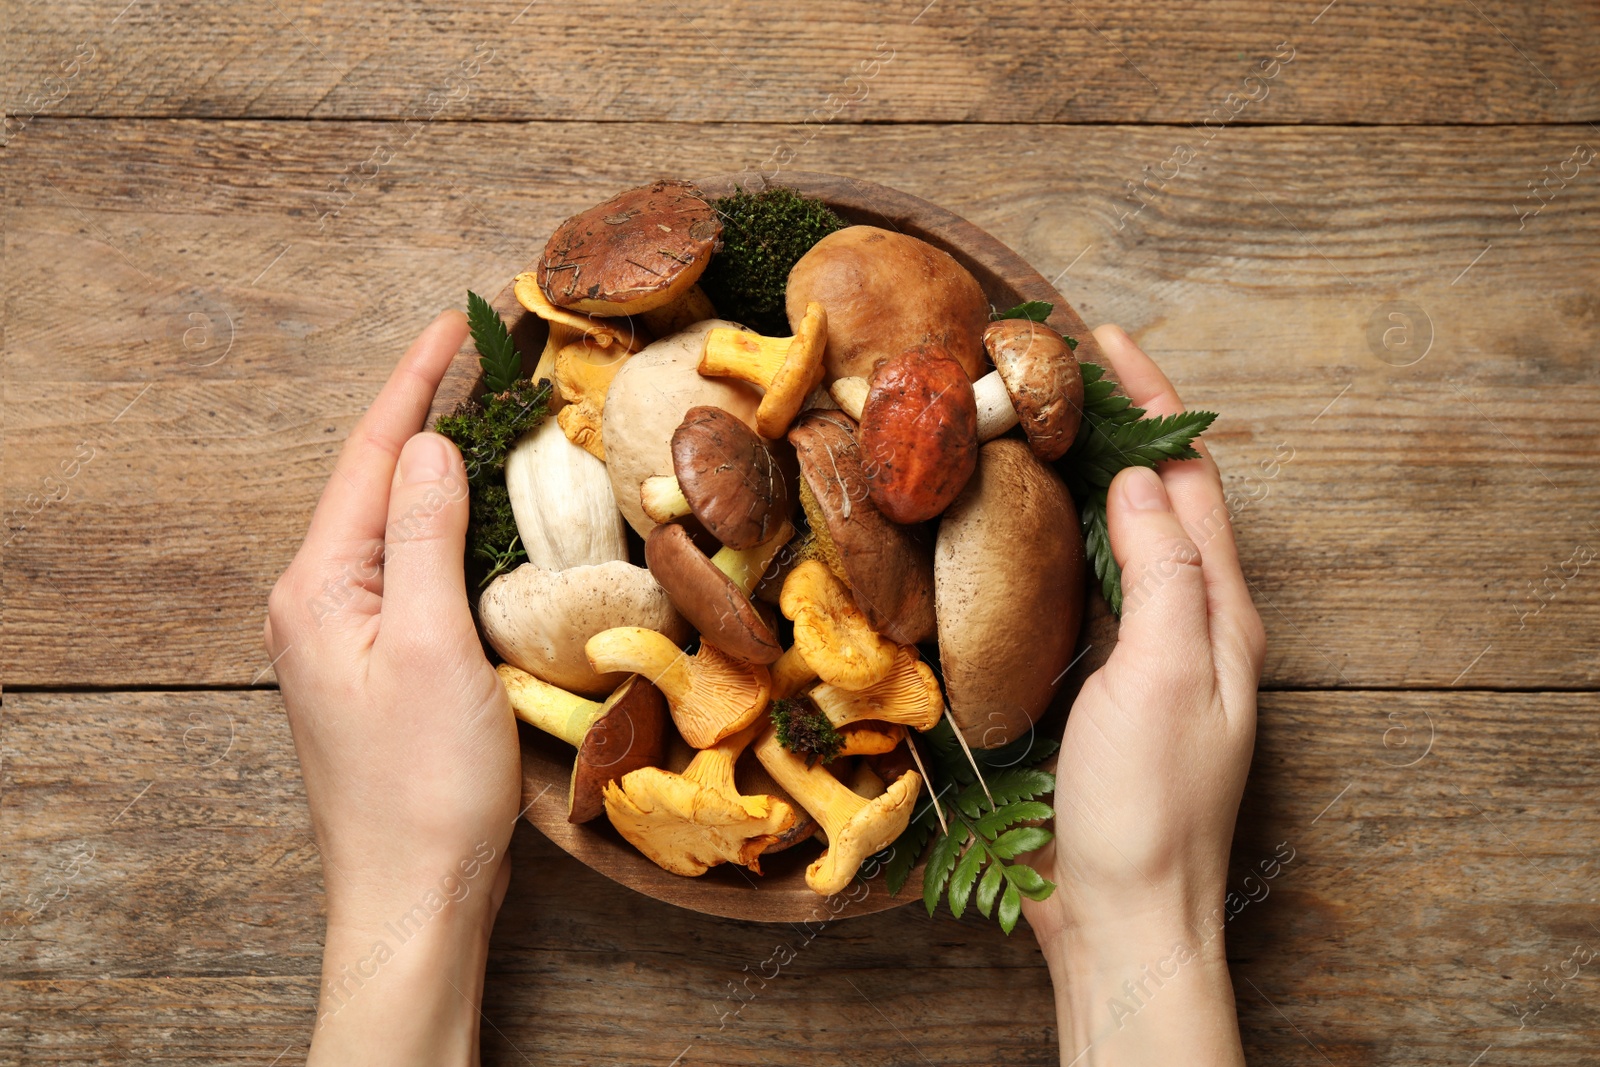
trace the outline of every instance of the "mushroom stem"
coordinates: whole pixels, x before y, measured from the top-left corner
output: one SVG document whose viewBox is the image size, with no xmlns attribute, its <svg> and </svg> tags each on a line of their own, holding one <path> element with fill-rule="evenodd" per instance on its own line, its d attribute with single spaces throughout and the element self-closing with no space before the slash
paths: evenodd
<svg viewBox="0 0 1600 1067">
<path fill-rule="evenodd" d="M 659 524 L 689 515 L 692 509 L 683 492 L 677 478 L 673 475 L 655 475 L 647 478 L 641 483 L 640 490 L 641 505 L 645 514 L 653 521 Z"/>
<path fill-rule="evenodd" d="M 741 550 L 723 547 L 711 557 L 711 562 L 749 597 L 782 548 L 794 536 L 794 527 L 786 520 L 774 536 L 752 548 Z"/>
<path fill-rule="evenodd" d="M 836 728 L 861 719 L 900 723 L 924 732 L 936 725 L 945 707 L 937 679 L 928 665 L 918 659 L 914 651 L 902 647 L 897 654 L 893 668 L 881 681 L 857 691 L 847 690 L 835 685 L 821 684 L 811 691 L 811 697 Z"/>
<path fill-rule="evenodd" d="M 869 391 L 869 383 L 865 377 L 855 376 L 848 376 L 837 379 L 830 387 L 830 394 L 841 410 L 859 423 Z M 982 410 L 980 405 L 980 419 Z"/>
<path fill-rule="evenodd" d="M 697 753 L 682 773 L 682 777 L 703 786 L 709 787 L 724 795 L 738 796 L 741 804 L 752 816 L 764 817 L 770 805 L 770 798 L 765 796 L 747 796 L 740 794 L 735 781 L 734 769 L 739 757 L 755 738 L 766 723 L 759 719 L 745 728 L 724 738 L 716 744 Z"/>
<path fill-rule="evenodd" d="M 686 742 L 698 749 L 705 749 L 754 722 L 767 705 L 770 692 L 770 678 L 765 667 L 736 660 L 702 638 L 698 652 L 691 657 L 658 632 L 636 627 L 617 627 L 592 636 L 584 649 L 596 671 L 623 671 L 641 674 L 663 692 L 675 723 Z"/>
<path fill-rule="evenodd" d="M 496 669 L 517 718 L 576 747 L 580 747 L 588 731 L 604 711 L 604 704 L 575 695 L 541 680 L 508 664 L 500 664 Z"/>
<path fill-rule="evenodd" d="M 1018 424 L 1019 418 L 1005 384 L 998 371 L 991 371 L 973 384 L 977 410 L 977 437 L 980 442 L 985 442 L 999 436 Z"/>
<path fill-rule="evenodd" d="M 775 727 L 769 727 L 756 744 L 756 757 L 781 788 L 818 820 L 830 844 L 829 850 L 807 869 L 807 884 L 818 894 L 828 895 L 842 891 L 854 877 L 862 861 L 894 841 L 908 824 L 922 779 L 915 771 L 907 771 L 880 796 L 870 799 L 860 797 L 820 765 L 807 766 L 805 759 L 782 748 Z"/>
<path fill-rule="evenodd" d="M 790 648 L 769 668 L 772 680 L 772 699 L 784 699 L 792 696 L 806 686 L 818 679 L 818 674 L 809 664 L 797 646 Z"/>
<path fill-rule="evenodd" d="M 756 413 L 756 430 L 763 438 L 774 439 L 783 435 L 813 389 L 821 383 L 824 371 L 823 359 L 827 336 L 826 313 L 821 303 L 810 302 L 793 337 L 769 338 L 747 331 L 723 327 L 710 329 L 698 369 L 702 376 L 735 378 L 761 387 L 765 393 Z"/>
</svg>

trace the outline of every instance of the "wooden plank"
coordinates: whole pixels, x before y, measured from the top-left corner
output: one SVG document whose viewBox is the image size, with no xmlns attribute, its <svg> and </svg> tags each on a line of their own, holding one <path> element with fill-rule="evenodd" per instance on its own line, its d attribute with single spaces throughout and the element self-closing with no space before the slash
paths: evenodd
<svg viewBox="0 0 1600 1067">
<path fill-rule="evenodd" d="M 1600 950 L 1591 925 L 1597 819 L 1591 799 L 1600 695 L 1357 692 L 1264 694 L 1256 756 L 1235 845 L 1228 943 L 1251 1064 L 1323 1062 L 1371 1067 L 1467 1062 L 1492 1043 L 1491 1064 L 1584 1065 L 1600 1032 L 1600 1002 L 1577 980 L 1541 1008 L 1526 986 L 1557 971 L 1579 943 Z M 286 722 L 273 693 L 8 694 L 0 726 L 0 1063 L 269 1063 L 307 1036 L 320 954 L 320 876 Z M 524 825 L 513 840 L 514 882 L 495 934 L 486 999 L 485 1063 L 672 1062 L 688 1064 L 1055 1063 L 1055 1029 L 1043 965 L 1025 929 L 1008 939 L 980 919 L 928 919 L 918 905 L 811 929 L 699 917 L 632 893 L 583 868 Z M 781 942 L 796 956 L 734 1015 L 729 987 L 755 972 Z"/>
<path fill-rule="evenodd" d="M 499 0 L 464 6 L 434 2 L 381 7 L 353 2 L 106 4 L 73 0 L 21 8 L 11 16 L 7 103 L 14 133 L 33 115 L 291 117 L 337 118 L 700 121 L 1204 122 L 1437 123 L 1593 121 L 1600 113 L 1590 59 L 1600 45 L 1600 13 L 1593 5 L 1485 0 L 1465 8 L 1439 0 L 1344 3 L 1233 0 L 1204 10 L 1117 0 L 990 5 L 852 0 L 784 6 L 688 0 L 649 10 L 615 0 L 566 5 Z M 718 170 L 761 160 L 747 155 Z"/>
<path fill-rule="evenodd" d="M 1532 215 L 1523 184 L 1568 159 L 1588 128 L 1225 130 L 1175 179 L 1125 200 L 1125 180 L 1168 158 L 1185 132 L 1159 128 L 886 127 L 823 130 L 798 163 L 897 185 L 959 213 L 1014 247 L 1093 321 L 1123 322 L 1165 366 L 1191 403 L 1224 413 L 1209 439 L 1228 474 L 1245 561 L 1269 627 L 1268 686 L 1593 686 L 1600 678 L 1600 584 L 1594 580 L 1600 392 L 1596 369 L 1599 189 L 1592 161 Z M 329 198 L 326 183 L 397 136 L 395 124 L 40 121 L 7 155 L 4 523 L 6 682 L 12 685 L 249 684 L 270 678 L 258 635 L 266 593 L 295 550 L 338 445 L 409 338 L 440 307 L 460 304 L 464 286 L 495 293 L 564 216 L 649 175 L 711 173 L 735 153 L 792 136 L 790 128 L 726 124 L 688 139 L 670 125 L 434 124 L 375 178 Z"/>
</svg>

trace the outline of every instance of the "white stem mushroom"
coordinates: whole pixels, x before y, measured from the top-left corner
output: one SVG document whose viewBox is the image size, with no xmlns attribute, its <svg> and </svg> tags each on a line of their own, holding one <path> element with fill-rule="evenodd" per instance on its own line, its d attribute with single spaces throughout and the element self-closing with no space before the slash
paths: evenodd
<svg viewBox="0 0 1600 1067">
<path fill-rule="evenodd" d="M 558 570 L 628 559 L 624 519 L 616 506 L 606 465 L 585 449 L 569 441 L 556 420 L 546 419 L 533 431 L 523 436 L 508 455 L 505 470 L 506 484 L 520 539 L 531 563 L 540 569 Z"/>
</svg>

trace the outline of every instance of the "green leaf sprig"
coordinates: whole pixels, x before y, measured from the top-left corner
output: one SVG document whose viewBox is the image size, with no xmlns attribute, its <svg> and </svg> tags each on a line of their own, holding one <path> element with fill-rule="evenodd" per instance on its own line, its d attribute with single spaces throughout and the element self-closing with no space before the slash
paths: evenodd
<svg viewBox="0 0 1600 1067">
<path fill-rule="evenodd" d="M 1046 301 L 1026 301 L 1002 312 L 993 312 L 991 317 L 993 321 L 1012 319 L 1026 319 L 1036 322 L 1043 323 L 1053 311 L 1053 304 Z"/>
<path fill-rule="evenodd" d="M 486 392 L 499 393 L 510 389 L 521 375 L 521 359 L 510 333 L 504 322 L 488 301 L 469 289 L 467 300 L 469 329 L 484 371 Z"/>
<path fill-rule="evenodd" d="M 918 858 L 928 849 L 921 894 L 931 917 L 943 897 L 954 917 L 960 918 L 971 901 L 985 918 L 995 917 L 1006 934 L 1013 931 L 1020 915 L 1021 899 L 1045 900 L 1056 886 L 1016 857 L 1040 848 L 1054 837 L 1051 831 L 1038 824 L 1054 819 L 1052 806 L 1038 798 L 1054 791 L 1055 776 L 1036 765 L 1057 751 L 1058 744 L 1029 735 L 998 749 L 972 751 L 984 780 L 967 759 L 947 720 L 919 737 L 931 770 L 943 783 L 893 845 L 883 863 L 887 886 L 892 896 L 904 886 Z M 949 833 L 939 829 L 939 811 L 947 817 Z M 943 798 L 954 789 L 953 803 Z"/>
</svg>

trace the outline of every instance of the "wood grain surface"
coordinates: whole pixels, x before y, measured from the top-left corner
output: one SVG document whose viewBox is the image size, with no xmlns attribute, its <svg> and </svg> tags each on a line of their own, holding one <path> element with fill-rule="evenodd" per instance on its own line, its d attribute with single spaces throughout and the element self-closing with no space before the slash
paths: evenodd
<svg viewBox="0 0 1600 1067">
<path fill-rule="evenodd" d="M 471 4 L 208 0 L 58 1 L 16 6 L 8 28 L 7 111 L 17 114 L 160 116 L 631 121 L 1144 122 L 1357 123 L 1366 124 L 1594 121 L 1600 114 L 1592 57 L 1600 44 L 1600 11 L 1593 4 L 1510 0 L 1355 2 L 1351 0 L 1223 0 L 1198 7 L 1115 0 L 1035 1 L 977 5 L 925 0 L 772 4 L 684 0 L 647 8 L 619 0 L 567 3 L 492 0 Z M 740 156 L 723 170 L 761 158 Z"/>
<path fill-rule="evenodd" d="M 1168 156 L 1181 130 L 1124 127 L 875 126 L 822 131 L 801 161 L 900 186 L 963 215 L 1016 249 L 1094 322 L 1122 322 L 1165 367 L 1190 403 L 1223 413 L 1209 437 L 1232 490 L 1244 561 L 1269 629 L 1268 687 L 1593 686 L 1600 677 L 1600 586 L 1573 556 L 1597 540 L 1600 373 L 1588 354 L 1600 346 L 1600 187 L 1590 166 L 1529 218 L 1517 217 L 1523 182 L 1594 136 L 1586 127 L 1226 130 L 1141 210 L 1120 197 L 1122 178 Z M 433 125 L 372 182 L 330 202 L 325 180 L 398 134 L 394 124 L 40 121 L 7 153 L 4 628 L 8 685 L 248 685 L 271 681 L 258 638 L 267 590 L 293 554 L 340 442 L 416 329 L 471 287 L 495 293 L 562 217 L 619 187 L 657 173 L 707 174 L 727 148 L 789 136 L 788 129 L 728 125 L 711 138 L 662 125 Z"/>
<path fill-rule="evenodd" d="M 903 189 L 965 217 L 1014 249 L 1093 322 L 1120 321 L 1159 360 L 1190 403 L 1223 413 L 1208 439 L 1226 475 L 1244 563 L 1271 640 L 1255 760 L 1235 842 L 1227 942 L 1249 1063 L 1346 1067 L 1589 1065 L 1600 1027 L 1592 964 L 1570 979 L 1574 949 L 1600 950 L 1596 871 L 1600 455 L 1600 88 L 1593 76 L 1600 8 L 1549 0 L 1070 3 L 548 4 L 66 0 L 0 8 L 0 565 L 0 1065 L 301 1063 L 312 1023 L 322 932 L 322 877 L 287 726 L 259 636 L 267 589 L 294 552 L 339 446 L 406 344 L 439 309 L 501 288 L 568 214 L 656 175 L 838 171 Z M 807 927 L 713 920 L 610 883 L 524 824 L 512 839 L 513 886 L 493 938 L 482 1031 L 485 1064 L 1055 1064 L 1057 1032 L 1044 970 L 1030 934 L 905 908 Z M 759 977 L 778 944 L 796 954 L 774 979 Z"/>
<path fill-rule="evenodd" d="M 1592 802 L 1600 695 L 1350 692 L 1265 694 L 1254 766 L 1236 840 L 1228 945 L 1251 1064 L 1378 1065 L 1465 1064 L 1492 1043 L 1492 1063 L 1554 1067 L 1592 1063 L 1600 1006 L 1582 980 L 1541 1008 L 1526 987 L 1558 969 L 1579 943 L 1600 950 L 1593 903 L 1600 816 Z M 275 693 L 8 694 L 0 771 L 0 924 L 0 1063 L 271 1063 L 304 1054 L 320 957 L 321 878 L 288 728 Z M 918 904 L 866 917 L 771 926 L 698 916 L 640 896 L 601 877 L 522 825 L 512 843 L 513 885 L 495 932 L 485 1004 L 484 1062 L 719 1064 L 1056 1064 L 1056 1030 L 1045 970 L 1025 923 L 1008 939 L 988 922 L 928 917 Z M 776 975 L 761 966 L 781 943 L 796 957 Z"/>
</svg>

